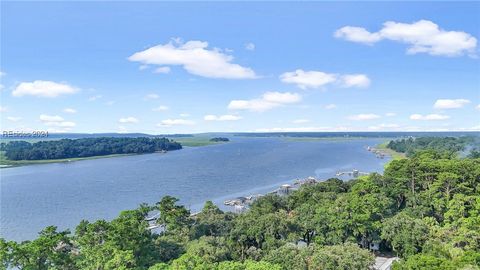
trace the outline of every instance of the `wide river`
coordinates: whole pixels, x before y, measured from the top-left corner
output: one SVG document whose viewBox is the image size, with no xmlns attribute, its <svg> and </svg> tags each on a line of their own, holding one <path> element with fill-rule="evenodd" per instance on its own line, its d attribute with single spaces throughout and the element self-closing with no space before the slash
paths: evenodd
<svg viewBox="0 0 480 270">
<path fill-rule="evenodd" d="M 62 229 L 73 229 L 82 220 L 112 219 L 118 215 L 121 210 L 133 209 L 143 202 L 152 204 L 158 201 L 165 195 L 170 195 L 180 198 L 182 203 L 194 211 L 199 210 L 206 200 L 212 200 L 219 205 L 226 199 L 274 190 L 281 184 L 290 183 L 295 179 L 313 176 L 322 179 L 335 177 L 335 171 L 356 169 L 367 172 L 382 172 L 385 163 L 389 159 L 378 159 L 364 148 L 368 145 L 376 145 L 383 140 L 376 139 L 298 141 L 276 138 L 250 138 L 232 137 L 229 143 L 202 147 L 188 148 L 163 154 L 150 154 L 90 160 L 74 162 L 38 165 L 1 169 L 0 196 L 0 237 L 17 241 L 35 238 L 38 231 L 49 225 L 55 225 Z"/>
</svg>

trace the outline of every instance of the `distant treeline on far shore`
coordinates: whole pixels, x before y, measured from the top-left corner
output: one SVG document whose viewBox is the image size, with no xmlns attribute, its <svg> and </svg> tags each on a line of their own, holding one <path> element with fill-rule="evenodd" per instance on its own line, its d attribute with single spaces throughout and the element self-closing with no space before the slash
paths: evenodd
<svg viewBox="0 0 480 270">
<path fill-rule="evenodd" d="M 77 158 L 108 155 L 119 154 L 132 154 L 151 153 L 159 151 L 166 151 L 177 150 L 182 148 L 181 144 L 163 137 L 149 138 L 144 137 L 134 138 L 102 137 L 98 138 L 67 139 L 43 141 L 32 143 L 24 141 L 12 141 L 0 144 L 0 151 L 5 151 L 5 157 L 10 160 L 41 160 L 54 159 Z"/>
<path fill-rule="evenodd" d="M 211 138 L 210 141 L 215 142 L 228 142 L 229 140 L 228 138 L 224 137 L 213 137 L 215 138 Z"/>
<path fill-rule="evenodd" d="M 406 139 L 399 139 L 390 141 L 387 145 L 387 147 L 397 152 L 404 153 L 409 157 L 414 155 L 415 151 L 433 149 L 442 152 L 447 152 L 452 154 L 456 153 L 464 156 L 468 156 L 472 158 L 480 158 L 480 138 L 472 136 L 463 136 L 461 137 L 420 137 L 416 138 L 410 137 Z"/>
</svg>

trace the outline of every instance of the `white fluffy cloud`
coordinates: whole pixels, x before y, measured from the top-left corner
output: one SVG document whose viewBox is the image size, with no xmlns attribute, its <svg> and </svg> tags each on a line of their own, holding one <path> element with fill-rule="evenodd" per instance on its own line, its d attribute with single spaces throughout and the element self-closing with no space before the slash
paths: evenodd
<svg viewBox="0 0 480 270">
<path fill-rule="evenodd" d="M 303 89 L 312 88 L 318 88 L 323 86 L 327 84 L 335 82 L 337 79 L 337 75 L 323 72 L 319 71 L 305 71 L 301 69 L 297 69 L 296 71 L 283 73 L 280 77 L 280 80 L 285 83 L 295 84 L 299 87 Z"/>
<path fill-rule="evenodd" d="M 335 37 L 344 39 L 349 41 L 367 44 L 372 44 L 381 40 L 385 39 L 404 43 L 410 45 L 407 49 L 407 54 L 427 53 L 431 55 L 442 56 L 448 56 L 475 55 L 477 43 L 476 38 L 469 34 L 461 31 L 447 31 L 442 29 L 436 24 L 427 20 L 422 20 L 412 23 L 401 23 L 390 21 L 385 22 L 382 29 L 377 32 L 370 32 L 364 28 L 360 27 L 346 26 L 339 29 L 334 33 Z"/>
<path fill-rule="evenodd" d="M 343 87 L 360 87 L 362 88 L 370 86 L 370 80 L 367 75 L 361 74 L 348 74 L 342 75 L 330 73 L 326 73 L 321 71 L 305 71 L 301 69 L 297 69 L 296 71 L 283 73 L 280 77 L 280 80 L 285 83 L 296 84 L 300 89 L 315 88 L 319 88 L 329 84 L 336 83 Z"/>
<path fill-rule="evenodd" d="M 370 84 L 370 80 L 366 75 L 362 74 L 352 74 L 348 75 L 345 75 L 341 76 L 341 81 L 343 86 L 348 88 L 349 87 L 356 87 L 365 88 L 369 86 Z"/>
<path fill-rule="evenodd" d="M 480 110 L 480 104 L 475 107 L 477 108 L 475 109 Z"/>
<path fill-rule="evenodd" d="M 12 95 L 16 97 L 20 97 L 28 95 L 32 96 L 52 98 L 60 95 L 77 93 L 78 89 L 65 83 L 60 83 L 49 81 L 37 80 L 32 82 L 22 82 L 12 91 Z"/>
<path fill-rule="evenodd" d="M 162 120 L 161 123 L 157 124 L 157 126 L 162 127 L 166 127 L 182 125 L 193 125 L 196 123 L 192 121 L 184 119 L 165 119 L 167 120 Z"/>
<path fill-rule="evenodd" d="M 205 121 L 236 121 L 242 119 L 242 117 L 234 115 L 218 115 L 220 116 L 214 115 L 205 115 L 204 118 Z"/>
<path fill-rule="evenodd" d="M 466 99 L 439 99 L 435 102 L 434 107 L 434 108 L 439 109 L 450 109 L 461 108 L 466 105 L 470 103 L 471 103 L 471 101 Z"/>
<path fill-rule="evenodd" d="M 160 105 L 160 106 L 153 108 L 152 111 L 158 111 L 156 112 L 161 111 L 165 111 L 169 110 L 169 107 L 168 106 Z"/>
<path fill-rule="evenodd" d="M 380 118 L 380 116 L 376 114 L 371 114 L 372 113 L 368 114 L 362 114 L 352 115 L 348 117 L 349 120 L 360 121 L 367 120 L 371 120 Z"/>
<path fill-rule="evenodd" d="M 410 119 L 413 120 L 428 120 L 426 121 L 433 120 L 445 120 L 450 118 L 448 115 L 434 114 L 423 115 L 419 114 L 412 114 L 411 116 L 410 114 Z"/>
<path fill-rule="evenodd" d="M 378 33 L 371 33 L 364 28 L 360 27 L 349 26 L 345 26 L 336 31 L 334 35 L 338 38 L 342 38 L 347 40 L 349 41 L 367 44 L 372 44 L 381 40 L 382 38 L 380 34 Z"/>
<path fill-rule="evenodd" d="M 77 112 L 75 109 L 71 108 L 66 108 L 63 110 L 66 114 L 67 113 L 73 114 Z"/>
<path fill-rule="evenodd" d="M 266 92 L 260 98 L 249 100 L 233 100 L 228 104 L 228 109 L 235 110 L 246 110 L 260 112 L 266 111 L 282 105 L 291 104 L 300 102 L 302 98 L 299 94 L 295 93 L 285 92 Z"/>
<path fill-rule="evenodd" d="M 73 122 L 64 120 L 63 117 L 56 115 L 51 115 L 41 114 L 39 117 L 40 121 L 44 123 L 45 125 L 55 127 L 66 128 L 70 128 L 75 126 L 76 124 Z"/>
<path fill-rule="evenodd" d="M 137 123 L 140 121 L 137 118 L 133 117 L 129 116 L 131 117 L 120 118 L 119 121 L 121 123 Z"/>
<path fill-rule="evenodd" d="M 247 67 L 232 63 L 234 57 L 216 48 L 208 49 L 208 43 L 194 40 L 182 43 L 177 39 L 163 45 L 158 45 L 136 53 L 127 58 L 131 61 L 138 62 L 149 65 L 169 66 L 174 65 L 182 66 L 186 71 L 192 74 L 204 77 L 211 78 L 238 79 L 252 79 L 257 77 L 253 70 Z"/>
</svg>

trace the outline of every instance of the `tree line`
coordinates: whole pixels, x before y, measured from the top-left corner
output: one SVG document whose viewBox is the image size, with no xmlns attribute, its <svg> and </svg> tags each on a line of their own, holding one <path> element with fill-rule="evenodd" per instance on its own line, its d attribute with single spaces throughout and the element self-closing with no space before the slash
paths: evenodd
<svg viewBox="0 0 480 270">
<path fill-rule="evenodd" d="M 416 138 L 412 137 L 401 139 L 393 140 L 388 143 L 387 147 L 397 152 L 404 153 L 408 156 L 412 156 L 415 152 L 421 150 L 434 149 L 438 151 L 444 152 L 445 151 L 453 154 L 465 151 L 470 152 L 466 154 L 476 157 L 474 156 L 479 157 L 478 152 L 480 150 L 478 141 L 479 139 L 478 137 L 468 136 L 464 136 L 460 137 L 418 137 Z"/>
<path fill-rule="evenodd" d="M 152 153 L 158 151 L 167 151 L 181 149 L 181 144 L 166 138 L 148 138 L 144 137 L 132 138 L 103 137 L 99 138 L 66 139 L 42 141 L 31 143 L 24 141 L 12 141 L 0 144 L 0 151 L 5 151 L 6 158 L 10 160 L 38 160 L 55 159 L 76 158 L 107 155 L 118 154 L 131 154 Z"/>
<path fill-rule="evenodd" d="M 81 221 L 73 234 L 68 231 L 59 231 L 53 226 L 43 230 L 36 239 L 19 243 L 0 239 L 0 255 L 3 268 L 14 267 L 21 269 L 84 269 L 91 270 L 130 269 L 135 270 L 186 269 L 205 270 L 209 269 L 260 270 L 304 270 L 369 269 L 374 261 L 374 255 L 369 249 L 371 243 L 379 244 L 380 251 L 393 253 L 402 259 L 393 266 L 395 270 L 419 270 L 480 269 L 480 158 L 460 158 L 447 152 L 425 150 L 418 151 L 409 158 L 391 161 L 382 175 L 376 173 L 346 182 L 334 178 L 315 184 L 306 184 L 288 196 L 266 195 L 255 201 L 248 211 L 239 214 L 222 211 L 211 202 L 207 202 L 200 213 L 193 215 L 173 197 L 167 196 L 154 205 L 142 204 L 138 209 L 125 211 L 112 221 L 100 220 L 95 222 Z M 149 222 L 145 220 L 154 210 L 161 214 L 155 221 L 161 229 L 157 232 L 148 230 Z"/>
</svg>

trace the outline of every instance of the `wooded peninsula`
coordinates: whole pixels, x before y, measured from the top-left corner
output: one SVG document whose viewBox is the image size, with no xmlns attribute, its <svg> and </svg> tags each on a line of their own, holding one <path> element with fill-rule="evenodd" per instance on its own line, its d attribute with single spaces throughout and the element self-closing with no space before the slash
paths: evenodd
<svg viewBox="0 0 480 270">
<path fill-rule="evenodd" d="M 123 154 L 133 154 L 152 153 L 160 151 L 166 151 L 177 150 L 182 148 L 181 144 L 166 138 L 154 138 L 140 137 L 136 138 L 116 137 L 102 137 L 98 138 L 65 139 L 55 140 L 48 140 L 31 143 L 24 141 L 12 141 L 0 144 L 0 151 L 5 151 L 5 155 L 8 160 L 43 160 L 56 159 L 77 158 Z"/>
</svg>

